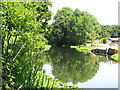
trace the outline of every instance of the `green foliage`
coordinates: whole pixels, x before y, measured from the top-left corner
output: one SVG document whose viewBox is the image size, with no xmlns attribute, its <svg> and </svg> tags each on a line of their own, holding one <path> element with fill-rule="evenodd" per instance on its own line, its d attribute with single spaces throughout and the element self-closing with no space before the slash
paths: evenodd
<svg viewBox="0 0 120 90">
<path fill-rule="evenodd" d="M 91 59 L 92 58 L 97 58 L 86 52 L 87 53 L 79 52 L 78 52 L 73 49 L 66 49 L 66 47 L 62 48 L 54 48 L 50 50 L 46 56 L 43 52 L 48 50 L 52 47 L 49 45 L 47 45 L 49 39 L 49 43 L 53 44 L 62 45 L 69 45 L 67 46 L 73 45 L 84 44 L 89 40 L 94 41 L 97 37 L 97 33 L 100 33 L 100 28 L 99 24 L 94 16 L 87 12 L 81 12 L 78 8 L 77 10 L 76 8 L 74 12 L 71 8 L 65 7 L 63 8 L 57 12 L 54 18 L 54 21 L 52 25 L 48 25 L 48 22 L 51 18 L 52 13 L 48 8 L 52 5 L 51 2 L 27 2 L 29 3 L 21 2 L 3 2 L 1 3 L 0 3 L 2 7 L 1 8 L 0 14 L 2 15 L 2 23 L 1 21 L 2 27 L 1 26 L 2 32 L 2 61 L 3 67 L 2 72 L 3 72 L 2 76 L 3 80 L 3 89 L 10 89 L 33 88 L 41 88 L 39 89 L 48 88 L 77 88 L 76 86 L 72 86 L 65 84 L 60 83 L 57 79 L 54 79 L 48 76 L 41 72 L 40 72 L 44 63 L 48 58 L 49 61 L 53 61 L 54 66 L 55 68 L 54 73 L 56 77 L 60 80 L 64 82 L 68 82 L 71 80 L 75 83 L 80 82 L 84 82 L 88 80 L 93 77 L 96 73 L 98 69 L 99 64 L 97 60 Z M 88 48 L 82 47 L 81 47 L 77 50 L 83 50 Z M 59 73 L 59 72 L 64 72 L 60 74 Z M 62 53 L 65 52 L 67 53 Z M 93 71 L 92 73 L 90 72 Z M 68 78 L 63 78 L 66 77 Z"/>
<path fill-rule="evenodd" d="M 27 61 L 29 61 L 33 59 L 33 57 L 35 61 L 41 52 L 45 50 L 47 42 L 48 42 L 46 38 L 44 37 L 47 27 L 47 23 L 51 18 L 51 13 L 49 10 L 48 6 L 52 4 L 50 2 L 44 3 L 46 2 L 27 2 L 29 3 L 21 2 L 3 2 L 1 3 L 0 3 L 2 7 L 1 6 L 2 10 L 1 9 L 0 13 L 2 16 L 2 54 L 3 60 L 2 58 L 3 68 L 3 72 L 4 72 L 2 76 L 3 78 L 3 87 L 9 87 L 18 88 L 14 86 L 16 85 L 16 83 L 17 75 L 21 73 L 21 68 L 23 71 L 23 66 L 18 67 L 16 66 L 19 66 L 19 63 L 23 63 L 21 62 L 28 63 L 23 61 L 29 60 Z M 25 72 L 29 72 L 28 68 Z M 34 69 L 34 67 L 30 67 L 33 69 Z M 22 80 L 27 80 L 27 78 L 25 79 Z M 26 66 L 28 65 L 26 64 L 25 64 Z M 19 70 L 16 70 L 17 69 Z"/>
<path fill-rule="evenodd" d="M 120 53 L 116 54 L 115 54 L 110 57 L 116 60 L 120 61 Z"/>
<path fill-rule="evenodd" d="M 3 21 L 2 22 L 2 33 L 3 37 L 2 42 L 3 47 L 2 50 L 3 57 L 2 61 L 3 67 L 2 73 L 3 72 L 2 76 L 3 80 L 3 89 L 18 89 L 31 88 L 35 89 L 37 88 L 41 89 L 48 88 L 78 88 L 75 86 L 73 86 L 65 84 L 60 83 L 57 79 L 54 79 L 48 76 L 41 72 L 44 61 L 45 63 L 46 58 L 45 53 L 44 55 L 43 51 L 49 50 L 51 46 L 49 45 L 47 45 L 47 39 L 45 38 L 49 33 L 48 28 L 49 30 L 49 26 L 47 22 L 51 19 L 51 14 L 53 14 L 49 11 L 49 7 L 51 4 L 51 2 L 27 2 L 29 3 L 21 2 L 3 2 L 2 4 L 1 2 L 2 10 L 1 12 Z"/>
<path fill-rule="evenodd" d="M 72 33 L 70 29 L 72 29 L 72 24 L 75 24 L 73 23 L 74 17 L 72 9 L 68 8 L 63 8 L 62 10 L 58 10 L 58 11 L 55 16 L 55 18 L 54 16 L 55 22 L 53 22 L 53 29 L 51 35 L 50 40 L 52 40 L 52 43 L 60 45 L 58 44 L 62 45 L 66 44 L 65 45 L 71 41 L 73 41 L 69 39 L 70 35 L 69 37 L 70 31 Z"/>
<path fill-rule="evenodd" d="M 69 47 L 74 48 L 78 51 L 86 53 L 90 52 L 89 48 L 85 46 L 71 46 Z"/>
<path fill-rule="evenodd" d="M 36 9 L 38 7 L 40 7 L 36 4 L 37 5 L 30 3 L 25 3 L 21 2 L 21 3 L 16 2 L 14 3 L 2 3 L 3 7 L 2 10 L 3 8 L 3 14 L 2 12 L 3 18 L 3 25 L 2 29 L 3 37 L 3 48 L 5 52 L 3 52 L 3 56 L 7 56 L 11 54 L 11 56 L 15 56 L 15 54 L 17 52 L 22 45 L 26 44 L 25 47 L 26 51 L 29 49 L 27 48 L 32 49 L 36 52 L 35 50 L 41 51 L 39 49 L 40 47 L 40 49 L 44 48 L 44 47 L 47 42 L 47 41 L 41 33 L 42 30 L 43 32 L 42 26 L 42 22 L 40 22 L 36 21 L 36 19 L 39 15 Z M 9 54 L 8 50 L 10 49 L 11 52 L 16 52 L 14 53 L 11 53 Z M 16 50 L 17 51 L 12 50 L 16 48 Z"/>
<path fill-rule="evenodd" d="M 29 57 L 31 58 L 26 58 L 26 59 L 25 61 L 24 57 L 20 57 L 20 61 L 18 61 L 16 66 L 13 68 L 12 69 L 14 70 L 11 70 L 11 75 L 8 75 L 8 77 L 12 80 L 14 81 L 12 82 L 10 83 L 13 83 L 14 89 L 19 89 L 17 88 L 22 89 L 26 88 L 31 89 L 31 88 L 34 89 L 47 89 L 52 88 L 50 89 L 57 88 L 78 88 L 75 86 L 69 85 L 60 83 L 60 81 L 56 79 L 54 79 L 47 75 L 41 71 L 45 60 L 46 60 L 46 54 L 44 53 L 40 53 L 42 54 L 38 56 L 30 57 L 29 55 L 25 57 Z M 11 87 L 6 85 L 5 86 L 4 88 L 9 89 L 11 89 Z M 6 81 L 3 83 L 7 83 Z M 30 55 L 32 54 L 30 53 L 29 53 Z M 17 59 L 19 59 L 18 57 Z"/>
<path fill-rule="evenodd" d="M 102 41 L 103 44 L 106 44 L 107 43 L 107 39 L 105 38 L 103 38 Z"/>
<path fill-rule="evenodd" d="M 74 9 L 76 10 L 74 12 L 71 8 L 67 7 L 64 7 L 60 10 L 58 10 L 54 17 L 54 21 L 52 25 L 53 25 L 53 29 L 51 33 L 51 36 L 48 38 L 50 38 L 50 42 L 53 44 L 60 45 L 69 45 L 67 46 L 74 45 L 84 44 L 88 41 L 86 40 L 92 40 L 92 41 L 96 38 L 97 34 L 95 33 L 98 33 L 100 29 L 99 24 L 95 17 L 89 13 L 87 12 L 82 12 L 78 9 Z"/>
<path fill-rule="evenodd" d="M 50 45 L 46 45 L 44 51 L 48 51 L 52 46 Z"/>
<path fill-rule="evenodd" d="M 120 37 L 120 26 L 118 25 L 101 25 L 101 29 L 102 29 L 99 34 L 100 39 L 101 38 L 112 37 L 113 38 Z"/>
</svg>

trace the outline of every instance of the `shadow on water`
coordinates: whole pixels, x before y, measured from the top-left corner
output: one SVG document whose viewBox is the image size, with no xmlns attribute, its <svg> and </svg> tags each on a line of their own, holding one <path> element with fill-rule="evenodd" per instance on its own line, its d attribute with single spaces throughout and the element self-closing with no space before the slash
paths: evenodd
<svg viewBox="0 0 120 90">
<path fill-rule="evenodd" d="M 73 49 L 66 47 L 52 47 L 48 52 L 49 57 L 50 55 L 49 61 L 52 62 L 52 65 L 54 69 L 53 68 L 53 72 L 52 72 L 56 79 L 57 77 L 61 82 L 65 83 L 72 82 L 73 84 L 77 84 L 79 82 L 85 82 L 94 77 L 97 72 L 99 68 L 99 62 L 98 57 L 95 57 L 97 56 L 89 53 L 87 53 L 79 52 L 74 49 Z"/>
</svg>

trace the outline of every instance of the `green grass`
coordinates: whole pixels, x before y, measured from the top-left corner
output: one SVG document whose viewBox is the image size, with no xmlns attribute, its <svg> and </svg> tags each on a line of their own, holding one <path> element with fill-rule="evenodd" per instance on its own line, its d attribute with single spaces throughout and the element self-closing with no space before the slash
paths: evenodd
<svg viewBox="0 0 120 90">
<path fill-rule="evenodd" d="M 78 51 L 83 52 L 89 52 L 89 48 L 85 46 L 70 46 L 70 48 L 74 48 Z"/>
<path fill-rule="evenodd" d="M 120 53 L 116 54 L 115 54 L 111 56 L 113 59 L 120 61 Z"/>
</svg>

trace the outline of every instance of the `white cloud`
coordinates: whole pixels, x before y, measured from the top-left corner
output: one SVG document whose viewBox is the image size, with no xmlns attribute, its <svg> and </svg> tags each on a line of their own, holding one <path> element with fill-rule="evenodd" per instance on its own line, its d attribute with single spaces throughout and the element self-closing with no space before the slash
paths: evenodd
<svg viewBox="0 0 120 90">
<path fill-rule="evenodd" d="M 56 13 L 57 10 L 62 8 L 63 7 L 71 7 L 73 9 L 78 8 L 82 11 L 86 11 L 90 13 L 96 17 L 100 23 L 100 24 L 105 25 L 117 25 L 118 23 L 118 1 L 120 0 L 50 0 L 53 2 L 53 6 L 51 10 L 52 10 L 53 13 Z"/>
</svg>

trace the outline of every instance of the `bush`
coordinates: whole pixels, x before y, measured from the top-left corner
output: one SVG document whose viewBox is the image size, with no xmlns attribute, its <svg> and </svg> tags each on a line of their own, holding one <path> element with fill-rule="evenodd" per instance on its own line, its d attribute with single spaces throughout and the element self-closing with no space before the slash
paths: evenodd
<svg viewBox="0 0 120 90">
<path fill-rule="evenodd" d="M 107 39 L 105 38 L 103 38 L 102 41 L 103 44 L 106 44 L 107 43 Z"/>
</svg>

